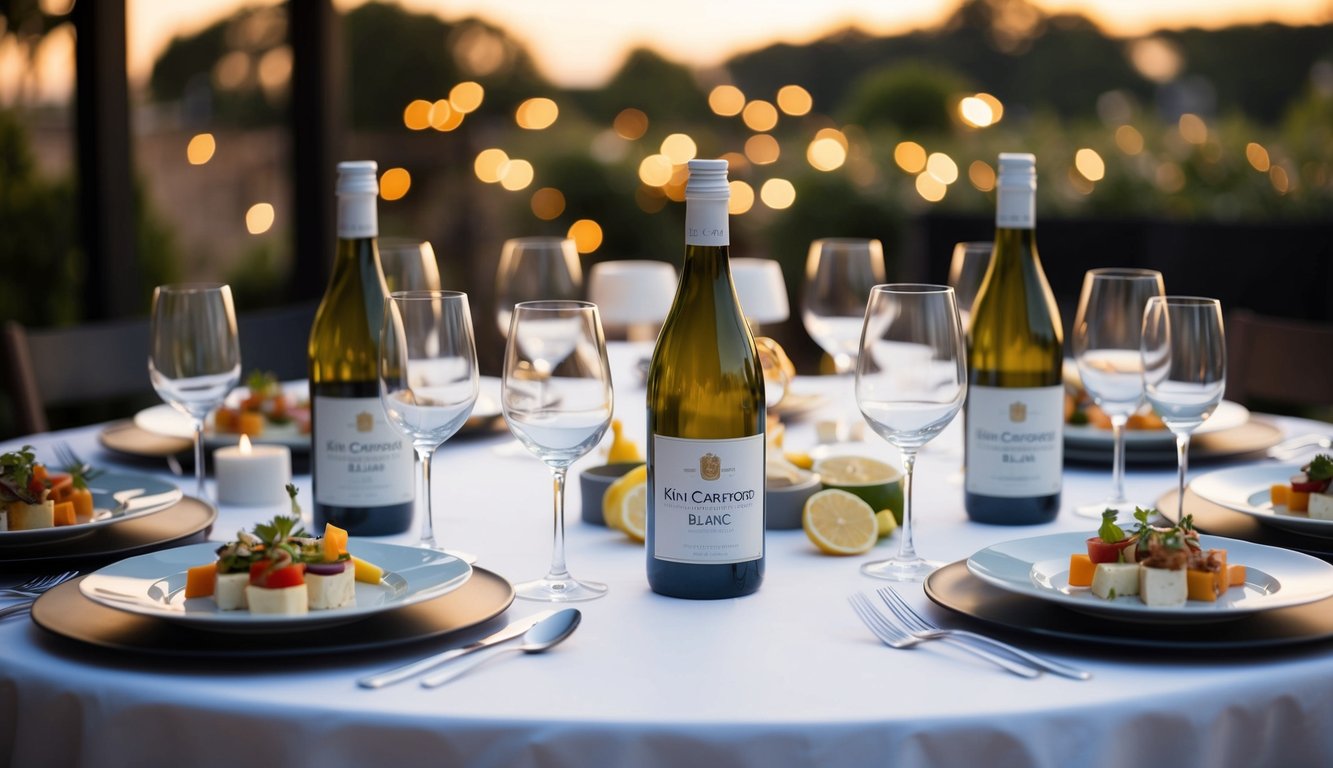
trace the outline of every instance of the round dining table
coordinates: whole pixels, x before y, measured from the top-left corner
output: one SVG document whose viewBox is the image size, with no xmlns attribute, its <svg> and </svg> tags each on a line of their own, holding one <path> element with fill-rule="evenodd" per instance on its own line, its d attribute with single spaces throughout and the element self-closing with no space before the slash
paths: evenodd
<svg viewBox="0 0 1333 768">
<path fill-rule="evenodd" d="M 1056 676 L 1019 677 L 940 641 L 897 650 L 879 643 L 849 606 L 849 596 L 886 585 L 859 572 L 861 563 L 896 551 L 896 533 L 862 557 L 822 555 L 800 529 L 767 531 L 765 579 L 756 594 L 736 599 L 694 602 L 655 595 L 646 582 L 644 547 L 619 531 L 582 521 L 578 472 L 604 462 L 607 442 L 573 466 L 568 487 L 567 558 L 572 575 L 609 584 L 605 598 L 577 604 L 583 620 L 570 639 L 542 654 L 505 654 L 440 687 L 427 689 L 414 679 L 377 689 L 359 687 L 358 678 L 470 642 L 551 605 L 518 599 L 481 624 L 408 642 L 337 645 L 354 624 L 309 629 L 315 651 L 235 654 L 189 648 L 195 631 L 215 650 L 227 642 L 208 629 L 176 633 L 184 648 L 120 649 L 63 636 L 22 615 L 0 619 L 0 766 L 604 766 L 1079 766 L 1312 766 L 1333 764 L 1333 647 L 1326 632 L 1299 642 L 1245 642 L 1231 620 L 1192 629 L 1190 642 L 1172 642 L 1171 626 L 1094 618 L 1054 606 L 1081 630 L 1066 635 L 966 617 L 934 603 L 921 583 L 895 585 L 909 604 L 939 625 L 985 632 L 1091 673 L 1089 681 Z M 552 515 L 550 472 L 501 427 L 457 435 L 436 451 L 432 475 L 436 535 L 444 547 L 473 553 L 478 568 L 510 584 L 543 575 L 551 559 Z M 1066 463 L 1061 511 L 1052 523 L 1022 528 L 970 523 L 963 505 L 961 424 L 955 423 L 921 453 L 915 482 L 915 542 L 920 554 L 952 565 L 998 542 L 1064 532 L 1093 535 L 1099 522 L 1074 514 L 1073 508 L 1108 495 L 1110 462 Z M 855 418 L 852 381 L 845 377 L 797 377 L 788 388 L 786 450 L 851 452 L 897 463 L 896 451 L 867 430 L 861 442 L 819 445 L 820 423 Z M 61 442 L 97 467 L 173 479 L 190 495 L 194 479 L 173 476 L 165 461 L 110 452 L 99 439 L 105 424 L 4 441 L 0 451 L 30 443 L 49 462 Z M 616 343 L 612 350 L 617 415 L 629 437 L 644 446 L 645 398 L 637 368 L 644 346 Z M 1125 484 L 1130 497 L 1151 505 L 1175 487 L 1173 464 L 1131 465 Z M 207 537 L 220 544 L 284 508 L 223 506 Z M 1333 432 L 1333 425 L 1283 417 L 1261 417 L 1287 436 Z M 1191 468 L 1191 477 L 1214 469 L 1275 461 L 1258 452 Z M 294 480 L 309 525 L 311 477 L 299 473 Z M 417 530 L 379 540 L 414 546 Z M 0 573 L 0 587 L 22 580 L 22 568 Z M 1095 636 L 1095 620 L 1108 624 L 1108 638 Z"/>
</svg>

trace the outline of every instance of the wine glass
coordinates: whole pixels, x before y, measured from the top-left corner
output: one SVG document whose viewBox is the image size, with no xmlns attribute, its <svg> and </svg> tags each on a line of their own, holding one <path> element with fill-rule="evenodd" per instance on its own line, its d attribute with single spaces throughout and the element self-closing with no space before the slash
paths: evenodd
<svg viewBox="0 0 1333 768">
<path fill-rule="evenodd" d="M 809 248 L 802 299 L 802 321 L 811 338 L 831 356 L 837 375 L 851 374 L 859 349 L 866 299 L 872 288 L 885 281 L 884 262 L 881 243 L 875 239 L 827 238 L 814 241 Z"/>
<path fill-rule="evenodd" d="M 1112 494 L 1105 502 L 1078 506 L 1074 512 L 1085 517 L 1100 518 L 1106 509 L 1132 514 L 1136 506 L 1126 498 L 1124 491 L 1125 448 L 1124 431 L 1129 418 L 1142 404 L 1144 387 L 1142 355 L 1140 349 L 1144 311 L 1150 297 L 1165 295 L 1161 272 L 1144 269 L 1101 268 L 1086 272 L 1073 329 L 1072 350 L 1084 389 L 1111 421 L 1113 441 L 1113 471 Z"/>
<path fill-rule="evenodd" d="M 955 295 L 964 334 L 969 332 L 972 306 L 989 267 L 994 244 L 990 241 L 967 241 L 957 243 L 953 250 L 947 282 L 955 291 Z"/>
<path fill-rule="evenodd" d="M 163 400 L 192 419 L 194 427 L 195 467 L 198 498 L 206 499 L 203 430 L 207 414 L 222 404 L 230 390 L 238 384 L 241 376 L 241 361 L 235 312 L 230 286 L 222 284 L 197 283 L 158 286 L 154 291 L 151 311 L 148 368 L 153 388 Z"/>
<path fill-rule="evenodd" d="M 378 239 L 378 249 L 382 273 L 389 293 L 397 291 L 439 291 L 441 287 L 438 261 L 430 242 L 411 238 L 386 238 Z"/>
<path fill-rule="evenodd" d="M 551 565 L 546 577 L 515 585 L 515 594 L 528 599 L 561 602 L 590 600 L 603 596 L 608 588 L 604 584 L 575 580 L 567 570 L 565 556 L 564 493 L 568 467 L 598 444 L 610 424 L 613 408 L 613 394 L 603 331 L 596 305 L 579 301 L 534 301 L 515 304 L 507 341 L 502 386 L 503 411 L 511 430 L 521 443 L 549 467 L 554 481 L 554 539 Z"/>
<path fill-rule="evenodd" d="M 960 319 L 952 287 L 916 284 L 889 284 L 874 287 L 868 301 L 855 376 L 856 401 L 869 427 L 900 450 L 904 471 L 904 505 L 898 555 L 861 565 L 865 575 L 897 581 L 920 581 L 941 564 L 918 557 L 914 547 L 912 489 L 917 452 L 949 424 L 961 408 L 967 391 L 966 359 Z"/>
<path fill-rule="evenodd" d="M 421 547 L 440 549 L 434 535 L 430 473 L 432 456 L 437 447 L 454 435 L 469 417 L 479 393 L 479 378 L 473 331 L 467 295 L 452 290 L 393 291 L 386 300 L 380 338 L 378 374 L 380 399 L 389 422 L 413 443 L 420 465 L 418 496 L 422 508 Z"/>
<path fill-rule="evenodd" d="M 1210 416 L 1221 400 L 1225 389 L 1226 355 L 1221 306 L 1217 299 L 1179 296 L 1155 296 L 1148 299 L 1143 318 L 1141 349 L 1145 395 L 1167 427 L 1176 437 L 1178 464 L 1178 495 L 1177 523 L 1183 518 L 1184 496 L 1189 444 L 1192 432 Z"/>
<path fill-rule="evenodd" d="M 572 239 L 547 236 L 535 236 L 509 239 L 504 243 L 496 275 L 496 308 L 497 324 L 502 335 L 508 334 L 511 326 L 510 320 L 514 305 L 521 302 L 543 300 L 578 300 L 582 298 L 582 273 L 577 250 Z"/>
</svg>

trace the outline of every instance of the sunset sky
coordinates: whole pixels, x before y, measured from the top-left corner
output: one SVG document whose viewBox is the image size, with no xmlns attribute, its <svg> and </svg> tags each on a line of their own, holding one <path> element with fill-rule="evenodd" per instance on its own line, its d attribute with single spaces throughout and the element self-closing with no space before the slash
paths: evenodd
<svg viewBox="0 0 1333 768">
<path fill-rule="evenodd" d="M 649 46 L 678 61 L 701 67 L 717 64 L 733 54 L 775 42 L 804 43 L 837 29 L 853 25 L 873 34 L 891 34 L 934 25 L 955 9 L 959 0 L 706 0 L 671 0 L 667 2 L 618 2 L 609 0 L 401 0 L 404 6 L 454 19 L 475 15 L 504 28 L 528 46 L 545 75 L 562 86 L 597 86 L 606 80 L 619 66 L 627 52 L 637 46 Z M 1216 27 L 1236 23 L 1275 21 L 1294 24 L 1333 23 L 1333 0 L 1036 0 L 1047 11 L 1077 11 L 1092 18 L 1111 33 L 1130 37 L 1164 27 Z M 248 0 L 128 0 L 129 68 L 133 83 L 143 83 L 152 63 L 173 36 L 193 33 L 245 4 Z M 72 34 L 53 35 L 40 53 L 40 90 L 44 98 L 65 99 L 72 84 Z M 0 49 L 0 95 L 8 96 L 18 64 L 15 51 Z M 339 9 L 354 7 L 365 0 L 334 0 Z"/>
</svg>

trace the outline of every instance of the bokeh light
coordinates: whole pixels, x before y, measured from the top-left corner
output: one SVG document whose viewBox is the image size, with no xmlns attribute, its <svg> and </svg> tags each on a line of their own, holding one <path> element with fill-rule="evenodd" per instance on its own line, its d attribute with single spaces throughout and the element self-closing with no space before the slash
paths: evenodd
<svg viewBox="0 0 1333 768">
<path fill-rule="evenodd" d="M 406 169 L 399 167 L 393 167 L 384 171 L 379 180 L 380 194 L 381 198 L 387 201 L 392 201 L 400 199 L 406 195 L 411 185 L 411 176 Z"/>
<path fill-rule="evenodd" d="M 534 192 L 530 202 L 531 209 L 537 218 L 548 221 L 556 219 L 564 212 L 566 205 L 565 195 L 557 189 L 550 187 L 543 187 Z"/>
<path fill-rule="evenodd" d="M 667 136 L 660 145 L 660 153 L 668 158 L 671 163 L 677 165 L 686 163 L 697 156 L 697 147 L 695 141 L 686 134 L 674 133 Z"/>
<path fill-rule="evenodd" d="M 191 138 L 187 146 L 187 161 L 193 165 L 203 165 L 210 161 L 216 152 L 216 142 L 214 136 L 210 133 L 200 133 Z"/>
<path fill-rule="evenodd" d="M 1269 172 L 1270 181 L 1275 191 L 1280 195 L 1285 195 L 1291 190 L 1291 181 L 1285 168 L 1279 165 L 1273 165 Z"/>
<path fill-rule="evenodd" d="M 532 182 L 535 176 L 535 170 L 529 161 L 521 159 L 511 159 L 500 167 L 500 182 L 502 187 L 510 191 L 517 191 L 527 188 Z"/>
<path fill-rule="evenodd" d="M 627 140 L 637 140 L 645 134 L 649 126 L 648 116 L 641 110 L 632 107 L 625 109 L 618 113 L 613 122 L 613 128 L 620 137 Z"/>
<path fill-rule="evenodd" d="M 933 152 L 928 156 L 925 167 L 925 172 L 946 185 L 954 183 L 958 177 L 958 167 L 954 160 L 946 154 L 941 152 Z"/>
<path fill-rule="evenodd" d="M 668 199 L 677 202 L 683 202 L 685 198 L 685 192 L 688 181 L 688 166 L 684 165 L 677 165 L 672 167 L 671 177 L 668 181 L 662 188 L 664 193 Z"/>
<path fill-rule="evenodd" d="M 577 251 L 582 254 L 592 253 L 600 247 L 603 241 L 603 232 L 601 227 L 596 221 L 589 219 L 581 219 L 574 222 L 568 230 L 567 236 L 574 241 Z"/>
<path fill-rule="evenodd" d="M 765 181 L 760 190 L 760 198 L 765 205 L 772 209 L 779 210 L 789 208 L 796 200 L 796 190 L 791 181 L 781 178 L 774 178 Z"/>
<path fill-rule="evenodd" d="M 1003 103 L 996 97 L 990 93 L 980 92 L 974 96 L 983 102 L 990 108 L 991 118 L 991 125 L 1000 122 L 1003 116 L 1004 110 Z"/>
<path fill-rule="evenodd" d="M 776 127 L 779 115 L 777 109 L 770 102 L 763 100 L 754 100 L 746 104 L 742 112 L 742 120 L 750 130 L 761 133 L 771 131 Z"/>
<path fill-rule="evenodd" d="M 964 123 L 970 126 L 978 128 L 988 127 L 994 123 L 994 116 L 990 105 L 976 96 L 969 96 L 961 99 L 958 105 L 959 116 Z"/>
<path fill-rule="evenodd" d="M 504 165 L 509 162 L 509 157 L 505 151 L 497 148 L 489 148 L 479 152 L 474 162 L 474 171 L 478 179 L 486 183 L 496 183 L 500 181 L 502 176 L 501 170 Z"/>
<path fill-rule="evenodd" d="M 755 193 L 753 187 L 745 181 L 739 180 L 733 180 L 729 182 L 730 192 L 728 211 L 730 215 L 741 215 L 751 210 L 755 201 Z"/>
<path fill-rule="evenodd" d="M 479 83 L 472 81 L 466 81 L 457 84 L 450 91 L 448 100 L 453 109 L 463 114 L 471 113 L 480 107 L 484 99 L 484 89 Z"/>
<path fill-rule="evenodd" d="M 746 100 L 743 92 L 735 86 L 725 84 L 714 87 L 708 97 L 709 107 L 715 114 L 725 117 L 737 116 L 744 109 Z"/>
<path fill-rule="evenodd" d="M 521 128 L 529 130 L 542 130 L 551 126 L 558 119 L 559 111 L 557 103 L 551 99 L 543 97 L 535 97 L 526 100 L 519 105 L 515 113 L 516 124 Z"/>
<path fill-rule="evenodd" d="M 926 167 L 927 155 L 926 150 L 919 144 L 913 141 L 905 141 L 899 143 L 894 150 L 894 160 L 900 169 L 909 174 L 919 173 Z"/>
<path fill-rule="evenodd" d="M 996 182 L 996 172 L 986 161 L 976 160 L 969 165 L 968 172 L 969 181 L 978 191 L 987 192 L 994 190 Z"/>
<path fill-rule="evenodd" d="M 235 90 L 244 85 L 250 77 L 251 69 L 251 59 L 246 51 L 234 50 L 221 57 L 213 67 L 213 79 L 218 88 L 222 90 Z"/>
<path fill-rule="evenodd" d="M 947 193 L 947 185 L 929 172 L 923 172 L 916 175 L 915 188 L 919 195 L 928 202 L 935 203 L 941 201 Z"/>
<path fill-rule="evenodd" d="M 836 170 L 845 164 L 848 154 L 845 140 L 839 141 L 830 135 L 825 135 L 816 138 L 808 145 L 806 154 L 808 163 L 817 170 L 826 172 Z"/>
<path fill-rule="evenodd" d="M 791 116 L 802 116 L 808 114 L 813 106 L 812 96 L 806 89 L 798 85 L 790 84 L 780 88 L 777 94 L 777 105 L 782 112 Z"/>
<path fill-rule="evenodd" d="M 756 165 L 772 164 L 780 158 L 780 145 L 774 137 L 768 134 L 757 134 L 746 140 L 744 152 L 746 157 Z"/>
<path fill-rule="evenodd" d="M 664 209 L 669 201 L 667 197 L 659 187 L 642 184 L 635 189 L 635 201 L 639 208 L 645 212 L 651 214 L 659 212 Z"/>
<path fill-rule="evenodd" d="M 431 127 L 430 117 L 432 106 L 432 102 L 422 99 L 415 99 L 404 108 L 403 118 L 404 126 L 411 130 L 418 131 Z"/>
<path fill-rule="evenodd" d="M 1164 162 L 1157 166 L 1154 181 L 1161 191 L 1170 194 L 1177 193 L 1184 189 L 1186 180 L 1185 174 L 1179 166 L 1172 162 Z"/>
<path fill-rule="evenodd" d="M 1115 133 L 1115 140 L 1118 148 L 1127 155 L 1136 156 L 1144 150 L 1144 138 L 1141 132 L 1131 125 L 1126 124 L 1118 127 Z"/>
<path fill-rule="evenodd" d="M 640 163 L 639 170 L 639 178 L 644 184 L 654 187 L 662 187 L 669 183 L 672 177 L 672 163 L 665 155 L 655 154 L 644 158 Z"/>
<path fill-rule="evenodd" d="M 1269 154 L 1266 148 L 1255 142 L 1249 142 L 1246 147 L 1246 157 L 1251 166 L 1257 171 L 1263 173 L 1268 173 L 1271 167 L 1271 162 Z"/>
<path fill-rule="evenodd" d="M 1091 182 L 1101 181 L 1105 175 L 1105 164 L 1103 158 L 1094 150 L 1090 148 L 1080 148 L 1075 154 L 1075 167 L 1081 176 Z"/>
<path fill-rule="evenodd" d="M 275 209 L 271 203 L 261 202 L 253 205 L 248 209 L 245 218 L 247 231 L 252 235 L 262 234 L 270 230 L 275 220 Z"/>
<path fill-rule="evenodd" d="M 1191 144 L 1202 145 L 1208 141 L 1208 129 L 1206 124 L 1200 116 L 1192 113 L 1185 113 L 1179 118 L 1178 127 L 1181 137 Z"/>
</svg>

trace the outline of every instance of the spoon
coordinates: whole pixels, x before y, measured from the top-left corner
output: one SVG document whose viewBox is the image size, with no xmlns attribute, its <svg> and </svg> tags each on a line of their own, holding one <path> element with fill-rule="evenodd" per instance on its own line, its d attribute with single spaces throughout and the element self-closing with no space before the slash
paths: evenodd
<svg viewBox="0 0 1333 768">
<path fill-rule="evenodd" d="M 457 662 L 441 672 L 424 678 L 421 682 L 422 687 L 435 688 L 468 672 L 491 658 L 510 651 L 516 651 L 526 653 L 541 653 L 565 640 L 578 626 L 581 620 L 581 613 L 578 609 L 568 608 L 559 611 L 537 623 L 522 636 L 523 641 L 520 645 L 498 648 L 487 654 L 476 654 L 470 659 Z"/>
</svg>

